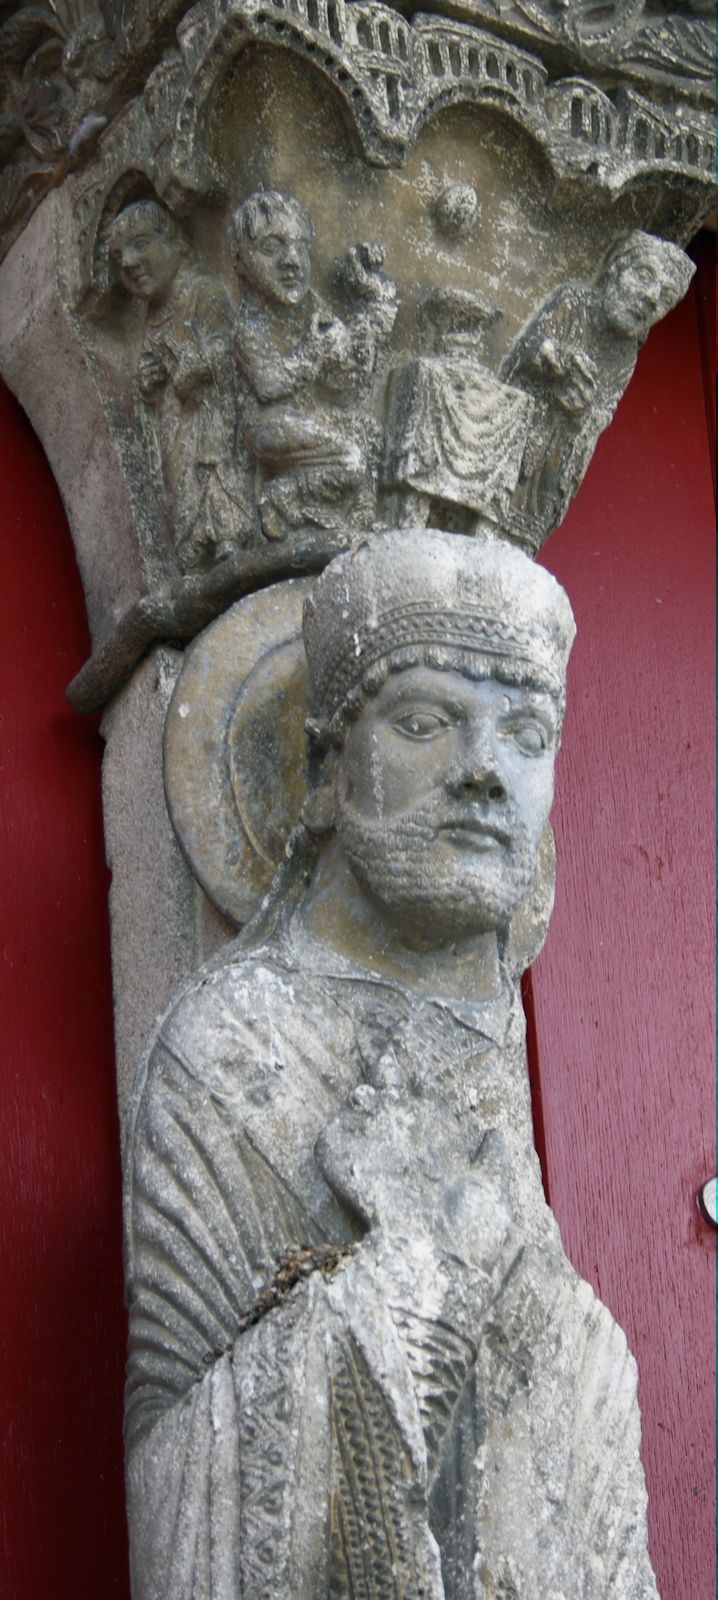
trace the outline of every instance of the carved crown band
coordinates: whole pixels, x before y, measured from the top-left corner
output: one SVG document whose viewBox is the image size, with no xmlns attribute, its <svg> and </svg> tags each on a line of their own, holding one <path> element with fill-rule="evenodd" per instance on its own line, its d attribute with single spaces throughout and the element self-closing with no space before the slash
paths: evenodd
<svg viewBox="0 0 718 1600">
<path fill-rule="evenodd" d="M 321 737 L 322 725 L 332 733 L 341 733 L 345 716 L 358 709 L 365 694 L 375 692 L 380 683 L 372 678 L 380 664 L 393 671 L 421 664 L 443 669 L 454 667 L 471 672 L 471 662 L 455 658 L 457 650 L 471 658 L 492 658 L 497 675 L 511 681 L 530 682 L 563 700 L 564 681 L 556 655 L 556 646 L 548 634 L 537 629 L 529 633 L 510 625 L 504 619 L 475 611 L 439 611 L 428 605 L 408 605 L 382 620 L 381 626 L 353 632 L 347 642 L 347 652 L 333 662 L 317 687 L 318 731 Z M 487 662 L 474 660 L 476 676 L 484 676 Z"/>
<path fill-rule="evenodd" d="M 381 664 L 394 671 L 422 663 L 444 669 L 455 666 L 471 675 L 485 676 L 484 656 L 495 675 L 545 688 L 561 701 L 575 625 L 567 596 L 551 574 L 505 540 L 474 540 L 433 529 L 405 529 L 369 534 L 356 548 L 333 561 L 314 585 L 304 604 L 303 633 L 310 678 L 312 715 L 328 722 L 360 708 L 364 697 L 381 687 Z"/>
</svg>

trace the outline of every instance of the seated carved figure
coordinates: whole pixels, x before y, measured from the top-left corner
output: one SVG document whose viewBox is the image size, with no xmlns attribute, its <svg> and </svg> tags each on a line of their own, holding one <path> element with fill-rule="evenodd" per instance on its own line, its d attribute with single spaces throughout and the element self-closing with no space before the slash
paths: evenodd
<svg viewBox="0 0 718 1600">
<path fill-rule="evenodd" d="M 151 456 L 166 499 L 178 561 L 183 572 L 201 569 L 250 542 L 254 533 L 253 466 L 240 439 L 237 444 L 231 345 L 234 313 L 222 282 L 198 266 L 180 226 L 167 209 L 155 201 L 143 200 L 130 205 L 114 219 L 109 246 L 125 290 L 147 304 L 137 378 Z"/>
<path fill-rule="evenodd" d="M 316 776 L 284 865 L 259 917 L 221 959 L 189 983 L 164 1018 L 137 1081 L 128 1133 L 126 1187 L 130 1338 L 126 1432 L 133 1600 L 341 1600 L 657 1600 L 646 1548 L 634 1367 L 622 1334 L 564 1257 L 533 1152 L 515 943 L 519 918 L 535 919 L 540 850 L 551 803 L 574 619 L 559 584 L 508 543 L 416 530 L 373 535 L 325 569 L 306 603 L 304 633 L 312 697 Z"/>
<path fill-rule="evenodd" d="M 394 285 L 382 274 L 383 250 L 364 243 L 349 251 L 344 269 L 344 285 L 355 306 L 347 322 L 335 317 L 309 285 L 313 224 L 307 209 L 296 200 L 273 191 L 255 193 L 237 207 L 231 224 L 231 248 L 243 291 L 235 343 L 236 359 L 245 390 L 239 409 L 244 439 L 264 467 L 268 479 L 259 505 L 262 530 L 268 539 L 282 539 L 289 530 L 307 526 L 332 528 L 348 518 L 370 524 L 375 510 L 371 488 L 376 475 L 379 443 L 375 423 L 349 402 L 368 397 L 380 353 L 389 337 L 397 311 Z"/>
<path fill-rule="evenodd" d="M 532 425 L 512 503 L 513 531 L 531 547 L 538 547 L 562 519 L 587 470 L 600 432 L 608 425 L 635 368 L 639 347 L 653 326 L 682 298 L 695 268 L 680 247 L 637 230 L 613 245 L 594 283 L 564 283 L 551 294 L 520 333 L 502 366 L 501 377 L 526 391 L 534 401 Z"/>
</svg>

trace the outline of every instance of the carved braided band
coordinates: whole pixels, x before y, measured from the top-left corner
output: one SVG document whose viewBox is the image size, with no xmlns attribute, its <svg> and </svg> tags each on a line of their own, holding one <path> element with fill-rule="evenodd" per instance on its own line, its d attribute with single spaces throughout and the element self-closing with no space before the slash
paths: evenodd
<svg viewBox="0 0 718 1600">
<path fill-rule="evenodd" d="M 461 612 L 437 610 L 434 604 L 418 602 L 385 615 L 375 628 L 367 624 L 353 631 L 317 683 L 319 707 L 323 715 L 332 718 L 343 705 L 352 690 L 379 661 L 402 648 L 437 646 L 512 659 L 525 668 L 530 668 L 544 687 L 559 698 L 563 696 L 563 678 L 555 664 L 558 647 L 549 632 L 535 625 L 530 633 L 515 627 L 510 622 L 477 609 L 462 607 Z"/>
</svg>

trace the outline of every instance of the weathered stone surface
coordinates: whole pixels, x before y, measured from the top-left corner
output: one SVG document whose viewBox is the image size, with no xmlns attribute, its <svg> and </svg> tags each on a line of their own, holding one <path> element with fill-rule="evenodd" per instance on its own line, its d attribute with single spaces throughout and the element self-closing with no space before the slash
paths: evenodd
<svg viewBox="0 0 718 1600">
<path fill-rule="evenodd" d="M 271 882 L 306 795 L 308 779 L 308 751 L 304 727 L 309 711 L 306 665 L 301 640 L 302 605 L 311 579 L 287 581 L 238 602 L 199 637 L 186 655 L 167 717 L 164 739 L 165 792 L 175 831 L 194 873 L 213 903 L 238 927 L 252 917 Z"/>
<path fill-rule="evenodd" d="M 237 441 L 236 397 L 231 365 L 232 305 L 219 279 L 201 271 L 193 260 L 189 242 L 171 213 L 153 201 L 138 201 L 124 209 L 114 221 L 109 248 L 124 288 L 148 306 L 136 377 L 140 415 L 147 438 L 147 457 L 166 496 L 178 564 L 184 573 L 221 559 L 251 540 L 253 528 L 252 467 Z"/>
<path fill-rule="evenodd" d="M 116 1060 L 120 1119 L 124 1122 L 134 1075 L 145 1042 L 180 981 L 229 938 L 231 930 L 207 899 L 183 860 L 167 813 L 162 784 L 162 744 L 166 711 L 182 660 L 178 652 L 157 647 L 106 714 L 102 725 L 106 744 L 103 772 L 103 802 L 107 857 L 112 873 L 110 904 L 112 922 Z"/>
<path fill-rule="evenodd" d="M 72 317 L 62 297 L 57 278 L 57 232 L 59 197 L 48 196 L 0 268 L 0 339 L 3 376 L 22 402 L 41 440 L 61 490 L 71 527 L 93 640 L 118 618 L 150 580 L 135 536 L 131 503 L 119 467 L 117 443 L 104 407 L 95 372 L 89 366 Z M 72 397 L 72 425 L 68 427 L 68 394 Z"/>
<path fill-rule="evenodd" d="M 531 435 L 524 450 L 518 482 L 512 497 L 509 519 L 514 536 L 529 548 L 537 548 L 562 519 L 588 468 L 599 433 L 608 425 L 635 367 L 639 345 L 656 322 L 683 297 L 695 269 L 684 253 L 669 243 L 637 230 L 612 248 L 592 285 L 566 284 L 557 289 L 531 319 L 506 357 L 502 371 L 507 378 L 527 390 L 534 400 Z"/>
<path fill-rule="evenodd" d="M 564 1258 L 533 1153 L 519 991 L 506 951 L 511 921 L 532 891 L 550 804 L 574 620 L 555 580 L 502 539 L 468 540 L 432 529 L 379 533 L 330 565 L 304 603 L 314 758 L 306 804 L 269 897 L 234 949 L 186 987 L 165 1018 L 136 1086 L 126 1146 L 130 1341 L 127 1421 L 129 1506 L 135 1600 L 216 1599 L 246 1590 L 256 1597 L 362 1594 L 373 1597 L 584 1596 L 586 1600 L 657 1600 L 647 1552 L 634 1367 L 620 1330 Z M 306 1270 L 292 1288 L 265 1287 L 299 1247 Z M 196 647 L 188 682 L 208 658 Z"/>
<path fill-rule="evenodd" d="M 189 7 L 185 0 L 162 0 L 150 6 L 139 0 L 110 5 L 98 0 L 85 0 L 80 10 L 68 0 L 12 0 L 0 29 L 0 52 L 4 67 L 0 113 L 0 146 L 5 164 L 0 193 L 0 241 L 11 241 L 46 191 L 91 158 L 100 136 L 154 65 L 154 95 L 167 95 L 167 79 L 182 77 L 178 62 L 161 58 L 172 29 L 188 13 L 179 31 L 180 40 L 204 40 L 200 6 Z M 581 0 L 572 0 L 558 9 L 548 3 L 495 6 L 478 0 L 453 0 L 446 10 L 509 40 L 538 49 L 562 71 L 578 68 L 612 85 L 631 78 L 649 90 L 712 106 L 714 84 L 714 38 L 709 8 L 646 5 L 632 0 L 617 0 L 597 14 Z M 332 57 L 347 33 L 383 66 L 388 55 L 392 69 L 386 80 L 387 97 L 394 116 L 400 105 L 406 54 L 391 60 L 402 23 L 384 23 L 373 6 L 350 8 L 360 14 L 355 35 L 346 23 L 344 5 L 336 2 L 331 13 L 324 7 L 291 10 L 291 30 L 302 35 L 300 49 L 323 48 L 333 53 L 325 63 L 339 73 Z M 220 23 L 242 11 L 266 38 L 278 19 L 259 7 L 231 5 L 212 6 L 211 13 Z M 431 66 L 442 65 L 440 44 Z"/>
<path fill-rule="evenodd" d="M 220 913 L 239 928 L 253 916 L 283 859 L 292 831 L 303 810 L 310 823 L 316 802 L 306 806 L 310 764 L 305 729 L 311 705 L 301 627 L 302 607 L 312 582 L 306 578 L 273 586 L 238 602 L 201 635 L 186 652 L 168 709 L 164 734 L 164 784 L 172 825 L 194 875 Z M 553 906 L 555 851 L 549 824 L 541 841 L 537 879 L 512 921 L 504 957 L 514 970 L 523 971 L 541 950 Z"/>
<path fill-rule="evenodd" d="M 535 549 L 565 511 L 598 429 L 587 424 L 563 489 L 544 495 L 541 513 L 526 528 L 524 501 L 538 469 L 525 459 L 533 403 L 550 410 L 556 374 L 546 363 L 517 384 L 505 379 L 520 330 L 596 278 L 606 252 L 640 229 L 681 244 L 714 203 L 712 126 L 697 109 L 644 100 L 632 90 L 549 74 L 542 60 L 494 33 L 441 15 L 405 19 L 390 7 L 357 3 L 266 10 L 259 0 L 205 0 L 187 13 L 170 48 L 163 32 L 176 13 L 168 6 L 127 45 L 127 62 L 156 61 L 141 93 L 137 89 L 38 213 L 45 222 L 27 233 L 34 257 L 43 252 L 42 308 L 22 236 L 0 273 L 8 307 L 0 347 L 5 372 L 48 446 L 67 502 L 87 592 L 95 653 L 70 692 L 82 710 L 106 702 L 154 640 L 188 639 L 233 599 L 264 581 L 313 570 L 366 529 L 421 522 L 466 532 L 504 525 L 511 501 L 513 535 Z M 65 377 L 40 385 L 36 352 L 41 338 L 45 372 L 71 373 L 76 450 L 54 448 L 68 393 Z M 102 56 L 108 28 L 89 24 L 76 69 L 85 84 Z M 591 415 L 607 419 L 618 388 L 590 350 L 597 373 Z M 123 49 L 121 20 L 113 19 L 108 71 Z M 82 115 L 101 116 L 94 99 Z"/>
</svg>

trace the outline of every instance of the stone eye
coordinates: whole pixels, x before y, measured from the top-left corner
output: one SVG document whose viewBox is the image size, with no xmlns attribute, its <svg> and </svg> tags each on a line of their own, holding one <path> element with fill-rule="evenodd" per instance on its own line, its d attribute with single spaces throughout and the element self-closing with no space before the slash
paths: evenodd
<svg viewBox="0 0 718 1600">
<path fill-rule="evenodd" d="M 511 730 L 514 741 L 523 752 L 533 755 L 541 754 L 547 748 L 547 739 L 544 729 L 537 722 L 521 722 L 514 725 Z"/>
<path fill-rule="evenodd" d="M 425 711 L 416 711 L 407 714 L 394 722 L 393 727 L 405 736 L 415 740 L 428 740 L 440 733 L 449 725 L 446 719 L 436 713 Z"/>
</svg>

